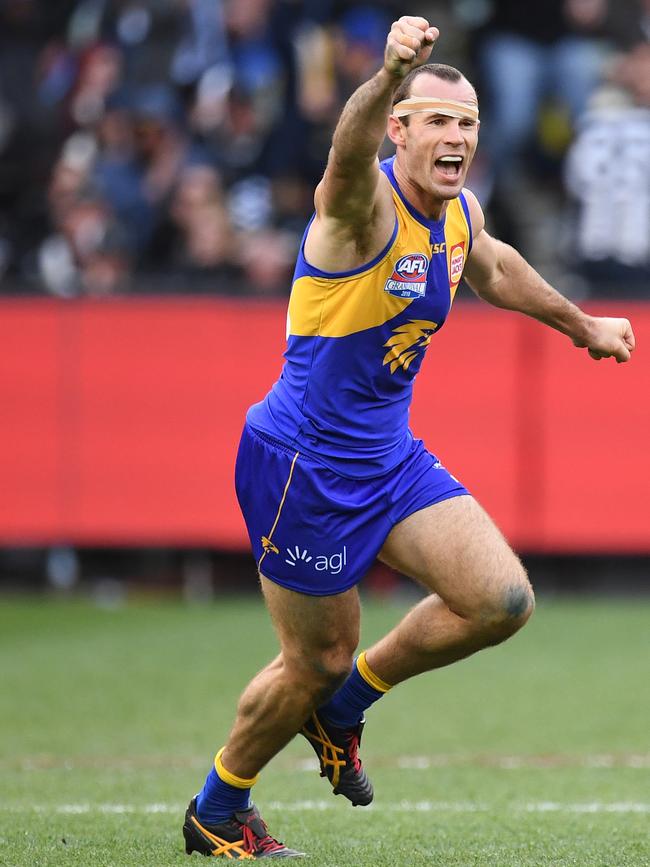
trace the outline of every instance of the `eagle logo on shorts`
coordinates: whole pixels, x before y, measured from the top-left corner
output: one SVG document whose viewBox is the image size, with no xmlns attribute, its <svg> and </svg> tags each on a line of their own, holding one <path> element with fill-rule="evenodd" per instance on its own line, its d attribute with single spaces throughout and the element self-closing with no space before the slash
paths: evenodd
<svg viewBox="0 0 650 867">
<path fill-rule="evenodd" d="M 383 360 L 383 365 L 390 364 L 390 373 L 392 374 L 401 366 L 406 372 L 414 358 L 423 353 L 430 342 L 431 337 L 437 327 L 437 323 L 426 320 L 408 320 L 410 321 L 393 330 L 393 335 L 383 346 L 390 348 Z"/>
</svg>

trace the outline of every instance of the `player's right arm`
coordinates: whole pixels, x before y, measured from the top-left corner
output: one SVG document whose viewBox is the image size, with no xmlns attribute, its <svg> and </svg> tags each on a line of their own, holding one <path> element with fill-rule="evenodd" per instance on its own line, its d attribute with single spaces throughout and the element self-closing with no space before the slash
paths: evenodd
<svg viewBox="0 0 650 867">
<path fill-rule="evenodd" d="M 576 347 L 587 349 L 590 356 L 596 360 L 612 357 L 618 362 L 628 362 L 635 347 L 635 338 L 630 322 L 623 318 L 601 317 L 588 315 L 548 284 L 514 248 L 491 237 L 485 230 L 482 210 L 476 198 L 469 190 L 465 190 L 474 236 L 474 243 L 466 264 L 464 275 L 468 284 L 479 297 L 495 306 L 528 315 L 570 337 Z"/>
<path fill-rule="evenodd" d="M 421 17 L 404 16 L 393 24 L 388 35 L 382 69 L 355 91 L 346 104 L 336 127 L 325 173 L 315 193 L 316 218 L 312 224 L 306 243 L 306 255 L 310 263 L 324 270 L 339 271 L 356 267 L 370 260 L 385 246 L 392 232 L 395 219 L 390 186 L 379 170 L 378 153 L 384 139 L 387 119 L 391 112 L 393 95 L 403 77 L 414 67 L 427 61 L 439 31 Z"/>
</svg>

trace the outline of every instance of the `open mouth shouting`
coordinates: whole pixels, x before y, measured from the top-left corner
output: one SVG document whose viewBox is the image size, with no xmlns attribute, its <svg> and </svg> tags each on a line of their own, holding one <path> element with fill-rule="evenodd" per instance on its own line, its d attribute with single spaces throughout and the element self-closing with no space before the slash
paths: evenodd
<svg viewBox="0 0 650 867">
<path fill-rule="evenodd" d="M 453 182 L 459 179 L 463 167 L 464 159 L 461 155 L 444 155 L 435 160 L 435 167 L 436 171 L 449 181 Z"/>
</svg>

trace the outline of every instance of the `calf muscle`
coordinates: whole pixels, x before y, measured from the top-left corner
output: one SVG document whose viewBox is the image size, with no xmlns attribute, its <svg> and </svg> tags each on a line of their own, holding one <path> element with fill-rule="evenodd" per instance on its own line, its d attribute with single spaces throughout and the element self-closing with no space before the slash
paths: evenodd
<svg viewBox="0 0 650 867">
<path fill-rule="evenodd" d="M 356 588 L 336 596 L 324 597 L 308 596 L 288 590 L 261 576 L 262 589 L 280 642 L 280 654 L 248 684 L 239 701 L 236 718 L 222 757 L 225 766 L 235 775 L 246 778 L 254 777 L 268 761 L 294 737 L 312 711 L 330 697 L 348 676 L 359 635 L 359 602 Z"/>
</svg>

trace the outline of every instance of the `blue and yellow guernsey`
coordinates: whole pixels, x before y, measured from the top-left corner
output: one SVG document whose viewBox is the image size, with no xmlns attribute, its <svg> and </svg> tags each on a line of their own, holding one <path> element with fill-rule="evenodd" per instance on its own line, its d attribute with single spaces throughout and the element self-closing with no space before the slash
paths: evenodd
<svg viewBox="0 0 650 867">
<path fill-rule="evenodd" d="M 433 334 L 441 328 L 449 313 L 472 242 L 469 213 L 464 194 L 449 202 L 445 215 L 438 221 L 427 219 L 404 198 L 394 177 L 392 158 L 380 164 L 392 184 L 396 213 L 395 227 L 389 243 L 370 263 L 348 272 L 328 273 L 311 266 L 304 257 L 304 237 L 294 275 L 287 320 L 287 346 L 282 374 L 264 400 L 250 408 L 246 420 L 254 428 L 315 459 L 347 478 L 368 478 L 388 472 L 408 454 L 413 438 L 408 425 L 413 383 Z"/>
</svg>

